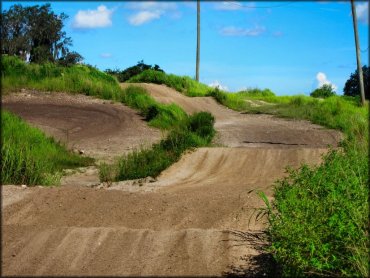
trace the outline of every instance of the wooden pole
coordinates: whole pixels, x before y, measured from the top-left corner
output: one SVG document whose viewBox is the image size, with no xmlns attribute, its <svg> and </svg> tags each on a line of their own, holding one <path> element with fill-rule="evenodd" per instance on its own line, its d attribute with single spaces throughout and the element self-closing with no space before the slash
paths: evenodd
<svg viewBox="0 0 370 278">
<path fill-rule="evenodd" d="M 199 81 L 199 69 L 200 51 L 200 0 L 197 0 L 197 40 L 196 57 L 196 81 L 200 82 Z"/>
<path fill-rule="evenodd" d="M 357 68 L 358 72 L 360 89 L 361 99 L 362 105 L 365 105 L 365 95 L 364 90 L 363 75 L 361 63 L 360 50 L 360 45 L 358 37 L 357 22 L 356 10 L 354 2 L 354 0 L 351 0 L 352 15 L 353 19 L 353 24 L 355 39 L 356 50 Z"/>
</svg>

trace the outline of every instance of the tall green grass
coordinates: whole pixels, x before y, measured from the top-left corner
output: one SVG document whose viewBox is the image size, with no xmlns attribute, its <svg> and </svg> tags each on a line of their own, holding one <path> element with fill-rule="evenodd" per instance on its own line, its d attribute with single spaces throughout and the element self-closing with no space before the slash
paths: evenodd
<svg viewBox="0 0 370 278">
<path fill-rule="evenodd" d="M 345 136 L 342 146 L 342 150 L 332 150 L 325 156 L 321 165 L 314 167 L 303 166 L 297 170 L 290 170 L 288 177 L 277 182 L 275 186 L 275 199 L 272 204 L 268 204 L 270 226 L 268 232 L 271 242 L 270 250 L 282 268 L 284 276 L 354 276 L 367 277 L 369 273 L 369 258 L 368 217 L 369 213 L 368 204 L 369 189 L 368 176 L 369 163 L 368 158 L 369 131 L 368 126 L 369 112 L 368 107 L 359 107 L 356 100 L 337 96 L 330 97 L 324 100 L 320 100 L 302 96 L 294 96 L 273 106 L 269 105 L 250 108 L 251 112 L 265 112 L 279 115 L 285 117 L 310 120 L 315 123 L 342 131 Z"/>
<path fill-rule="evenodd" d="M 205 146 L 209 145 L 214 137 L 215 131 L 213 127 L 214 121 L 214 117 L 210 114 L 206 112 L 199 112 L 184 119 L 175 127 L 171 129 L 167 138 L 161 140 L 159 144 L 155 144 L 149 149 L 145 149 L 137 150 L 127 155 L 120 158 L 115 164 L 111 165 L 104 164 L 100 165 L 100 180 L 103 182 L 117 181 L 144 178 L 149 176 L 156 177 L 165 169 L 175 162 L 180 158 L 182 153 L 188 149 Z"/>
<path fill-rule="evenodd" d="M 332 151 L 326 155 L 322 164 L 316 167 L 303 166 L 297 170 L 290 170 L 287 178 L 277 182 L 275 189 L 275 198 L 269 216 L 270 227 L 268 232 L 271 240 L 270 250 L 279 264 L 283 266 L 283 274 L 290 277 L 313 276 L 346 276 L 369 277 L 369 262 L 368 217 L 369 213 L 368 198 L 368 156 L 353 148 L 347 148 L 346 152 Z"/>
<path fill-rule="evenodd" d="M 31 127 L 20 118 L 6 111 L 1 111 L 1 118 L 2 137 L 1 156 L 1 180 L 2 184 L 13 184 L 44 185 L 57 184 L 61 176 L 61 172 L 63 168 L 70 168 L 89 165 L 94 161 L 90 158 L 83 157 L 70 153 L 61 145 L 57 143 L 51 138 L 46 137 L 42 132 L 35 128 Z"/>
<path fill-rule="evenodd" d="M 47 91 L 56 91 L 74 93 L 80 93 L 98 97 L 104 99 L 118 99 L 121 90 L 117 81 L 115 78 L 90 66 L 84 65 L 77 65 L 70 67 L 63 67 L 52 63 L 38 64 L 28 64 L 16 57 L 10 56 L 2 56 L 1 62 L 2 68 L 2 90 L 5 92 L 16 91 L 25 88 Z"/>
<path fill-rule="evenodd" d="M 169 104 L 167 105 L 158 103 L 149 95 L 145 89 L 137 86 L 129 86 L 121 92 L 120 97 L 120 101 L 135 109 L 141 111 L 141 113 L 149 123 L 149 125 L 159 128 L 164 129 L 168 129 L 177 126 L 181 122 L 187 118 L 187 114 L 178 106 L 175 104 Z"/>
<path fill-rule="evenodd" d="M 147 70 L 131 78 L 126 82 L 136 83 L 140 82 L 144 82 L 158 84 L 163 84 L 176 90 L 188 96 L 194 97 L 195 96 L 204 96 L 212 90 L 212 88 L 204 84 L 198 82 L 186 76 L 179 76 L 172 74 L 166 74 L 166 73 L 153 70 Z"/>
</svg>

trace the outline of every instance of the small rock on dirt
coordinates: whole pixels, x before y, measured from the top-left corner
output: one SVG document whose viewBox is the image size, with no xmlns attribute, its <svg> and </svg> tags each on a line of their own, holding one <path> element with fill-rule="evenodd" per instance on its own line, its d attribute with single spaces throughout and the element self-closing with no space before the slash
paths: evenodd
<svg viewBox="0 0 370 278">
<path fill-rule="evenodd" d="M 26 189 L 27 187 L 27 185 L 23 184 L 22 183 L 21 188 Z"/>
</svg>

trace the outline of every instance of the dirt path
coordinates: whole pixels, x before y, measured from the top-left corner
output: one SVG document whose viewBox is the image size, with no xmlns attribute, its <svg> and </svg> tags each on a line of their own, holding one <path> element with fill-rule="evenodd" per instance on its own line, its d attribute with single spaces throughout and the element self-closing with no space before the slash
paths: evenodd
<svg viewBox="0 0 370 278">
<path fill-rule="evenodd" d="M 2 267 L 4 275 L 201 275 L 220 276 L 232 266 L 240 266 L 250 269 L 255 267 L 241 258 L 245 255 L 255 257 L 261 253 L 254 248 L 255 242 L 240 241 L 230 230 L 237 230 L 259 232 L 266 227 L 264 220 L 256 221 L 256 215 L 263 204 L 257 193 L 262 190 L 272 199 L 272 183 L 285 175 L 285 166 L 297 167 L 303 162 L 318 164 L 326 150 L 321 135 L 334 144 L 337 137 L 330 135 L 332 131 L 316 128 L 306 122 L 297 125 L 293 122 L 286 123 L 270 117 L 251 117 L 230 111 L 213 102 L 210 108 L 215 104 L 222 114 L 230 114 L 230 118 L 216 115 L 216 124 L 220 134 L 228 132 L 219 128 L 222 122 L 249 124 L 249 134 L 235 127 L 235 133 L 242 133 L 235 142 L 230 134 L 230 139 L 223 139 L 224 144 L 239 144 L 237 148 L 202 148 L 186 154 L 179 161 L 161 174 L 156 181 L 139 184 L 132 181 L 117 183 L 106 189 L 91 188 L 80 186 L 20 189 L 14 186 L 7 186 L 3 193 L 3 238 Z M 270 130 L 274 130 L 282 144 L 262 143 L 275 139 L 256 124 L 249 123 L 256 118 Z M 250 140 L 251 135 L 260 141 L 253 145 L 241 145 L 240 140 Z M 290 130 L 306 139 L 296 139 L 289 135 Z M 14 198 L 17 193 L 22 194 L 21 198 Z M 293 142 L 306 142 L 304 146 Z"/>
<path fill-rule="evenodd" d="M 50 93 L 31 91 L 28 90 L 21 93 L 2 96 L 2 108 L 13 112 L 35 126 L 40 128 L 47 134 L 66 144 L 68 148 L 78 150 L 83 150 L 86 155 L 102 160 L 106 161 L 142 145 L 150 145 L 161 138 L 160 132 L 156 129 L 148 127 L 139 114 L 134 110 L 126 106 L 105 101 L 82 95 L 61 93 Z"/>
<path fill-rule="evenodd" d="M 260 115 L 242 114 L 224 107 L 218 103 L 211 97 L 188 97 L 164 85 L 151 84 L 145 83 L 132 83 L 134 84 L 120 83 L 123 88 L 131 85 L 140 86 L 146 89 L 153 98 L 160 102 L 168 104 L 175 103 L 182 107 L 189 114 L 202 111 L 207 111 L 214 115 L 216 121 L 215 127 L 218 132 L 218 137 L 217 142 L 224 146 L 235 147 L 274 147 L 278 148 L 313 147 L 319 147 L 336 146 L 338 141 L 341 139 L 341 135 L 338 131 L 325 129 L 321 126 L 312 124 L 306 121 L 299 120 L 295 121 L 286 119 L 278 118 L 271 115 Z"/>
</svg>

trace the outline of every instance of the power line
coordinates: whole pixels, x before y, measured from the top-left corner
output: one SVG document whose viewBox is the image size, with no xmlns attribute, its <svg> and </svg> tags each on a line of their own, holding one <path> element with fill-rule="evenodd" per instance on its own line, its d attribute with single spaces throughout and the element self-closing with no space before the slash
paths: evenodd
<svg viewBox="0 0 370 278">
<path fill-rule="evenodd" d="M 361 52 L 367 52 L 369 48 L 368 46 L 365 50 L 362 50 L 360 49 Z"/>
</svg>

